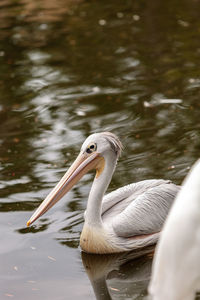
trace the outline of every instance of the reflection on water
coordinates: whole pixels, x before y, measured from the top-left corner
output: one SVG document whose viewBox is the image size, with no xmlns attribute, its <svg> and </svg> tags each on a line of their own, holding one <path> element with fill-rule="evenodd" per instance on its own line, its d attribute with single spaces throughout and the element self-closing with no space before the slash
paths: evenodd
<svg viewBox="0 0 200 300">
<path fill-rule="evenodd" d="M 154 250 L 154 247 L 148 247 L 148 248 L 121 254 L 111 255 L 97 255 L 82 253 L 82 258 L 83 264 L 90 280 L 97 300 L 101 300 L 118 299 L 141 299 L 146 293 L 147 286 L 150 278 L 151 270 L 152 258 Z"/>
<path fill-rule="evenodd" d="M 78 244 L 83 220 L 83 215 L 92 178 L 89 173 L 55 208 L 28 230 L 25 225 L 27 220 L 35 209 L 61 177 L 79 152 L 80 145 L 88 135 L 95 131 L 109 130 L 119 135 L 125 148 L 108 191 L 128 183 L 150 178 L 160 178 L 171 179 L 177 183 L 181 182 L 192 163 L 199 157 L 200 141 L 199 109 L 200 83 L 199 61 L 200 57 L 199 37 L 200 19 L 200 2 L 185 0 L 181 5 L 175 0 L 164 2 L 156 1 L 80 1 L 76 0 L 42 1 L 21 0 L 17 1 L 0 0 L 0 202 L 0 234 L 1 238 L 0 257 L 1 268 L 0 277 L 0 299 L 6 299 L 13 296 L 17 299 L 69 299 L 73 298 L 94 299 L 94 295 L 82 265 Z M 122 299 L 131 298 L 135 291 L 125 292 L 127 281 L 120 293 L 114 290 Z M 130 269 L 138 276 L 133 263 Z M 107 282 L 114 284 L 113 279 L 107 278 Z M 128 269 L 124 269 L 123 274 L 128 276 Z"/>
</svg>

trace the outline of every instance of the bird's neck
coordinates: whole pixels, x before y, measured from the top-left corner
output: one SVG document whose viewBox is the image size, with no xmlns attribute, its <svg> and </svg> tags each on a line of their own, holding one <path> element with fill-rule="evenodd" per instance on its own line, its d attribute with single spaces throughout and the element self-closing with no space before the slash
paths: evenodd
<svg viewBox="0 0 200 300">
<path fill-rule="evenodd" d="M 102 206 L 102 200 L 105 193 L 111 180 L 114 171 L 116 166 L 117 159 L 111 156 L 106 158 L 105 159 L 105 166 L 103 171 L 98 178 L 97 176 L 96 176 L 93 182 L 90 192 L 88 200 L 86 214 L 85 221 L 85 225 L 87 225 L 93 227 L 102 227 L 102 220 L 101 216 Z"/>
</svg>

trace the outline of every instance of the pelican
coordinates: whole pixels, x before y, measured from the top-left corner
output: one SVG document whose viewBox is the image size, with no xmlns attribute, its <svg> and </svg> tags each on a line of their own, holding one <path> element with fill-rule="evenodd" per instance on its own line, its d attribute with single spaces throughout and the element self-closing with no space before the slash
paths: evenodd
<svg viewBox="0 0 200 300">
<path fill-rule="evenodd" d="M 183 187 L 179 193 L 172 207 L 164 225 L 161 237 L 159 241 L 156 249 L 153 263 L 152 276 L 149 287 L 149 292 L 152 300 L 191 300 L 195 299 L 195 293 L 200 290 L 200 160 L 198 160 L 193 167 L 183 183 Z"/>
<path fill-rule="evenodd" d="M 80 153 L 75 161 L 60 181 L 41 204 L 27 223 L 28 226 L 48 210 L 72 188 L 77 181 L 81 179 L 83 175 L 92 169 L 96 169 L 96 174 L 90 191 L 85 214 L 85 220 L 80 239 L 80 245 L 83 251 L 91 253 L 96 253 L 101 254 L 123 252 L 155 244 L 158 239 L 162 226 L 179 187 L 167 180 L 146 180 L 128 185 L 118 189 L 105 196 L 104 195 L 110 182 L 123 146 L 117 136 L 110 132 L 94 133 L 88 137 L 82 145 Z"/>
</svg>

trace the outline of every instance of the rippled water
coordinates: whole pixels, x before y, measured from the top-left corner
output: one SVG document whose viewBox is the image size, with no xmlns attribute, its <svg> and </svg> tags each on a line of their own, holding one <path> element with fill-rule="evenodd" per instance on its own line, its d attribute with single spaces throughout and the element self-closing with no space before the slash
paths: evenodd
<svg viewBox="0 0 200 300">
<path fill-rule="evenodd" d="M 31 228 L 26 228 L 26 222 L 36 208 L 74 160 L 84 139 L 92 132 L 106 130 L 112 131 L 120 136 L 125 148 L 109 190 L 136 181 L 149 178 L 168 178 L 177 183 L 181 183 L 192 163 L 199 157 L 200 143 L 200 71 L 199 67 L 200 55 L 199 35 L 200 31 L 200 2 L 191 0 L 179 1 L 116 1 L 18 0 L 1 0 L 0 5 L 0 217 L 0 234 L 1 238 L 0 255 L 0 289 L 1 299 L 95 299 L 95 294 L 98 299 L 143 299 L 149 279 L 151 266 L 151 254 L 137 259 L 111 256 L 104 259 L 93 256 L 82 255 L 78 247 L 80 234 L 83 222 L 83 215 L 93 174 L 86 175 L 69 194 Z M 127 259 L 132 261 L 125 263 Z"/>
</svg>

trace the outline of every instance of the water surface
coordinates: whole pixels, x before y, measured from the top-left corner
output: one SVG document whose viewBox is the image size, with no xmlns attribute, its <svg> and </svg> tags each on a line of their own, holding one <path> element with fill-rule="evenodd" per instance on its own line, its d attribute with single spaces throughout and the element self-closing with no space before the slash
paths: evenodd
<svg viewBox="0 0 200 300">
<path fill-rule="evenodd" d="M 79 238 L 83 222 L 83 216 L 93 175 L 89 174 L 82 179 L 70 193 L 33 226 L 26 228 L 26 221 L 74 160 L 84 139 L 93 132 L 108 130 L 118 134 L 124 145 L 124 151 L 108 191 L 132 182 L 152 178 L 172 179 L 175 183 L 180 184 L 194 161 L 199 157 L 200 143 L 199 123 L 200 109 L 200 46 L 199 42 L 200 26 L 200 2 L 191 0 L 162 2 L 158 0 L 152 1 L 72 1 L 63 0 L 57 1 L 1 0 L 0 5 L 0 217 L 0 234 L 1 238 L 0 257 L 0 299 L 47 299 L 51 300 L 72 299 L 107 299 L 144 299 L 150 275 L 152 254 L 147 252 L 143 258 L 118 257 L 100 258 L 81 254 L 79 247 Z M 100 263 L 103 272 L 98 273 Z"/>
</svg>

